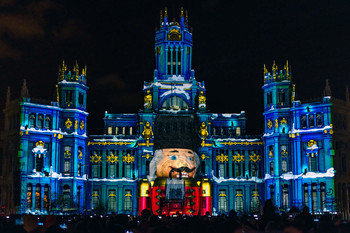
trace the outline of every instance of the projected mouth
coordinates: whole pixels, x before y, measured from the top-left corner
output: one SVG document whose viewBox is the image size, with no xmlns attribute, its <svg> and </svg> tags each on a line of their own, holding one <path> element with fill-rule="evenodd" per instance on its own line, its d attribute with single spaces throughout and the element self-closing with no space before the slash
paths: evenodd
<svg viewBox="0 0 350 233">
<path fill-rule="evenodd" d="M 189 173 L 193 172 L 195 169 L 195 167 L 191 169 L 187 167 L 183 167 L 179 168 L 170 167 L 171 169 L 169 173 L 169 177 L 172 178 L 172 173 L 177 173 L 176 176 L 176 178 L 180 178 L 181 179 L 182 177 L 187 178 L 189 177 Z"/>
</svg>

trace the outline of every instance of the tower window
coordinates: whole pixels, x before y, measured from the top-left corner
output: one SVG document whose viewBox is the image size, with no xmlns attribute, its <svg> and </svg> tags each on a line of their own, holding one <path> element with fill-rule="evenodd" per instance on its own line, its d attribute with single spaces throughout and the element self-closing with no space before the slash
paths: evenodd
<svg viewBox="0 0 350 233">
<path fill-rule="evenodd" d="M 113 190 L 109 190 L 108 195 L 108 211 L 113 212 L 115 212 L 117 210 L 117 206 L 116 191 L 115 189 L 111 189 Z"/>
<path fill-rule="evenodd" d="M 169 48 L 171 47 L 168 47 L 167 52 L 167 66 L 168 64 L 167 69 L 167 74 L 170 75 L 171 73 L 171 61 L 172 55 L 171 57 L 172 49 Z"/>
<path fill-rule="evenodd" d="M 34 114 L 30 114 L 29 123 L 29 128 L 35 128 L 36 126 L 36 115 Z"/>
<path fill-rule="evenodd" d="M 99 206 L 99 190 L 95 190 L 97 189 L 93 190 L 92 197 L 92 206 L 93 204 L 92 208 L 95 209 Z"/>
<path fill-rule="evenodd" d="M 309 124 L 309 128 L 314 128 L 315 126 L 314 116 L 315 115 L 311 114 L 308 116 Z"/>
<path fill-rule="evenodd" d="M 281 169 L 282 173 L 286 173 L 288 169 L 287 166 L 287 161 L 286 160 L 282 160 L 281 165 Z"/>
<path fill-rule="evenodd" d="M 39 114 L 38 119 L 38 120 L 37 124 L 38 122 L 37 127 L 38 129 L 42 129 L 43 128 L 43 124 L 44 118 L 42 114 Z"/>
<path fill-rule="evenodd" d="M 316 211 L 318 209 L 317 202 L 317 186 L 316 184 L 312 184 L 311 194 L 312 204 L 312 211 Z"/>
<path fill-rule="evenodd" d="M 48 211 L 49 211 L 49 207 L 50 193 L 50 188 L 48 184 L 47 183 L 44 187 L 44 209 Z"/>
<path fill-rule="evenodd" d="M 300 119 L 301 126 L 304 130 L 305 129 L 307 128 L 306 115 L 302 115 Z"/>
<path fill-rule="evenodd" d="M 270 198 L 274 204 L 275 198 L 275 189 L 273 185 L 270 185 Z"/>
<path fill-rule="evenodd" d="M 69 90 L 67 91 L 66 92 L 66 104 L 72 104 L 73 100 L 73 91 Z"/>
<path fill-rule="evenodd" d="M 27 187 L 27 208 L 30 209 L 32 208 L 32 196 L 33 188 L 32 184 L 28 184 Z"/>
<path fill-rule="evenodd" d="M 236 129 L 236 136 L 240 136 L 241 134 L 241 129 L 242 128 L 238 127 Z"/>
<path fill-rule="evenodd" d="M 51 129 L 51 116 L 50 115 L 46 115 L 45 120 L 45 129 Z"/>
<path fill-rule="evenodd" d="M 35 188 L 35 209 L 37 210 L 41 210 L 41 185 L 39 184 L 37 184 Z"/>
<path fill-rule="evenodd" d="M 282 195 L 283 202 L 283 206 L 285 209 L 289 208 L 289 189 L 287 184 L 284 184 L 283 187 L 282 193 L 283 197 Z"/>
<path fill-rule="evenodd" d="M 309 207 L 309 199 L 308 188 L 308 184 L 304 184 L 304 206 Z"/>
<path fill-rule="evenodd" d="M 108 133 L 107 131 L 108 135 L 110 135 L 112 134 L 112 127 L 108 127 Z"/>
<path fill-rule="evenodd" d="M 79 105 L 83 106 L 84 104 L 84 94 L 80 93 L 79 94 Z"/>
<path fill-rule="evenodd" d="M 71 167 L 70 159 L 66 159 L 64 162 L 64 175 L 70 175 L 70 165 Z"/>
<path fill-rule="evenodd" d="M 275 174 L 274 169 L 274 162 L 272 162 L 274 161 L 270 162 L 270 175 L 274 175 Z"/>
<path fill-rule="evenodd" d="M 178 68 L 177 73 L 179 75 L 181 75 L 182 71 L 181 73 L 181 68 L 182 54 L 180 47 L 178 50 L 178 55 L 177 70 Z"/>
<path fill-rule="evenodd" d="M 252 189 L 251 205 L 251 211 L 255 212 L 259 210 L 259 196 L 258 189 L 254 189 L 253 191 Z"/>
<path fill-rule="evenodd" d="M 322 113 L 317 113 L 316 116 L 316 123 L 317 127 L 322 127 L 323 125 L 323 118 L 322 120 L 323 116 Z"/>
<path fill-rule="evenodd" d="M 131 212 L 132 210 L 132 191 L 127 189 L 128 190 L 125 190 L 124 208 L 124 212 L 125 211 Z"/>
<path fill-rule="evenodd" d="M 314 172 L 318 171 L 317 170 L 317 160 L 316 153 L 309 153 L 308 155 L 308 159 L 309 171 Z"/>
</svg>

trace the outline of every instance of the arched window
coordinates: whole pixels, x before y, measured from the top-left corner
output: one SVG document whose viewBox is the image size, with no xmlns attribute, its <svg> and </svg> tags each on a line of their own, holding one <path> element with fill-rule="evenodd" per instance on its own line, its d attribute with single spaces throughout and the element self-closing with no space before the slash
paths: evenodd
<svg viewBox="0 0 350 233">
<path fill-rule="evenodd" d="M 168 108 L 175 110 L 180 110 L 180 109 L 184 110 L 188 109 L 188 105 L 186 101 L 184 101 L 181 97 L 177 96 L 172 96 L 170 97 L 164 101 L 162 105 L 162 109 L 170 109 Z"/>
<path fill-rule="evenodd" d="M 95 189 L 94 188 L 92 195 L 92 206 L 93 204 L 92 208 L 95 209 L 99 206 L 99 190 Z"/>
<path fill-rule="evenodd" d="M 220 189 L 219 192 L 219 201 L 218 203 L 219 207 L 219 211 L 220 213 L 224 213 L 228 212 L 228 204 L 226 190 L 224 189 Z"/>
<path fill-rule="evenodd" d="M 29 123 L 29 128 L 35 128 L 36 126 L 36 115 L 34 114 L 30 114 Z"/>
<path fill-rule="evenodd" d="M 304 128 L 308 128 L 307 127 L 306 115 L 302 115 L 300 119 L 301 124 L 301 128 L 306 129 Z"/>
<path fill-rule="evenodd" d="M 44 116 L 41 114 L 39 114 L 38 117 L 37 127 L 38 129 L 42 129 L 43 128 Z"/>
<path fill-rule="evenodd" d="M 49 130 L 50 128 L 51 130 L 51 116 L 50 115 L 46 115 L 45 120 L 45 129 Z"/>
<path fill-rule="evenodd" d="M 316 116 L 316 123 L 317 127 L 322 127 L 323 125 L 323 118 L 322 120 L 323 116 L 322 113 L 317 113 Z"/>
<path fill-rule="evenodd" d="M 311 113 L 308 117 L 309 124 L 309 128 L 314 128 L 315 126 L 314 115 L 312 114 Z"/>
</svg>

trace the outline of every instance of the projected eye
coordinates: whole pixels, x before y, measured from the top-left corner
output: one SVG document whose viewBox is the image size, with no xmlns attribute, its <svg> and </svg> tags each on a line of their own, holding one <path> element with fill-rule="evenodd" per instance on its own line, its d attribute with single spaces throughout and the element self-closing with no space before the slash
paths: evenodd
<svg viewBox="0 0 350 233">
<path fill-rule="evenodd" d="M 171 160 L 176 160 L 178 156 L 172 155 L 174 156 L 169 156 Z"/>
<path fill-rule="evenodd" d="M 193 158 L 192 157 L 188 157 L 190 161 L 193 161 Z"/>
</svg>

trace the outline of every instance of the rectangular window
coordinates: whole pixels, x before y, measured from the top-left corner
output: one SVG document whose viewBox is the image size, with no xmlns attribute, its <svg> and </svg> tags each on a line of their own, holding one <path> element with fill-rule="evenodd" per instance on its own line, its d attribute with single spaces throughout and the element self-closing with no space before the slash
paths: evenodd
<svg viewBox="0 0 350 233">
<path fill-rule="evenodd" d="M 109 177 L 114 178 L 115 178 L 115 169 L 116 165 L 114 164 L 109 164 Z"/>
<path fill-rule="evenodd" d="M 166 49 L 167 53 L 167 58 L 168 56 L 167 63 L 168 67 L 167 65 L 168 68 L 167 69 L 167 74 L 170 75 L 172 74 L 171 69 L 171 50 L 169 46 L 167 50 Z"/>
<path fill-rule="evenodd" d="M 309 124 L 309 128 L 314 128 L 315 126 L 314 116 L 315 115 L 311 114 L 308 116 Z"/>
<path fill-rule="evenodd" d="M 133 135 L 133 127 L 130 127 L 129 130 L 129 135 Z"/>
<path fill-rule="evenodd" d="M 321 211 L 324 211 L 326 204 L 326 190 L 325 183 L 321 183 L 320 186 L 321 192 L 321 196 L 320 194 L 321 198 Z"/>
<path fill-rule="evenodd" d="M 273 185 L 270 185 L 270 198 L 274 204 L 275 201 L 275 189 Z"/>
<path fill-rule="evenodd" d="M 49 211 L 49 207 L 50 193 L 50 187 L 47 185 L 45 185 L 44 190 L 44 209 L 47 211 Z"/>
<path fill-rule="evenodd" d="M 283 189 L 282 191 L 283 195 L 282 200 L 283 198 L 283 207 L 284 209 L 288 209 L 289 207 L 289 191 L 288 186 L 286 183 L 284 186 L 283 184 Z"/>
<path fill-rule="evenodd" d="M 282 173 L 286 173 L 288 171 L 287 164 L 287 160 L 282 160 L 281 165 L 281 169 Z"/>
<path fill-rule="evenodd" d="M 42 129 L 43 127 L 44 118 L 42 114 L 39 114 L 38 118 L 37 127 L 38 129 Z"/>
<path fill-rule="evenodd" d="M 124 211 L 129 212 L 133 211 L 132 210 L 132 194 L 131 190 L 125 190 L 124 208 Z"/>
<path fill-rule="evenodd" d="M 115 134 L 118 135 L 119 133 L 119 127 L 115 127 Z"/>
<path fill-rule="evenodd" d="M 64 162 L 64 175 L 68 176 L 69 174 L 70 176 L 70 172 L 71 168 L 70 169 L 71 165 L 69 158 L 68 160 L 67 158 Z"/>
<path fill-rule="evenodd" d="M 108 195 L 108 211 L 111 212 L 115 212 L 117 209 L 117 203 L 116 194 L 116 190 L 109 190 Z"/>
<path fill-rule="evenodd" d="M 50 128 L 51 130 L 51 116 L 47 115 L 45 118 L 45 129 L 49 130 Z"/>
<path fill-rule="evenodd" d="M 29 123 L 29 128 L 35 128 L 36 126 L 36 115 L 34 114 L 30 114 Z"/>
<path fill-rule="evenodd" d="M 312 211 L 316 211 L 318 209 L 317 202 L 317 188 L 316 184 L 312 184 L 311 196 L 312 200 Z"/>
<path fill-rule="evenodd" d="M 256 212 L 259 211 L 259 194 L 257 189 L 254 189 L 253 191 L 252 189 L 251 205 L 251 210 L 252 212 Z"/>
<path fill-rule="evenodd" d="M 218 202 L 219 207 L 219 211 L 220 213 L 224 213 L 228 212 L 228 205 L 227 198 L 227 194 L 225 189 L 220 189 L 219 192 L 219 204 Z"/>
<path fill-rule="evenodd" d="M 69 90 L 66 92 L 66 104 L 72 104 L 73 102 L 73 91 Z"/>
<path fill-rule="evenodd" d="M 308 188 L 308 184 L 304 184 L 304 206 L 309 207 L 309 199 Z"/>
<path fill-rule="evenodd" d="M 238 189 L 236 190 L 235 201 L 235 211 L 241 213 L 243 213 L 244 209 L 243 195 L 243 191 L 242 189 Z"/>
<path fill-rule="evenodd" d="M 32 191 L 32 187 L 33 189 L 32 184 L 28 184 L 27 187 L 27 207 L 28 209 L 32 209 L 32 192 L 33 190 Z"/>
<path fill-rule="evenodd" d="M 93 190 L 92 203 L 93 204 L 92 208 L 94 209 L 98 208 L 99 204 L 99 190 Z"/>
<path fill-rule="evenodd" d="M 108 135 L 112 135 L 112 127 L 108 127 Z"/>
<path fill-rule="evenodd" d="M 181 62 L 182 58 L 181 54 L 182 56 L 181 49 L 178 49 L 178 62 L 177 67 L 178 69 L 177 74 L 180 75 L 181 75 Z"/>
<path fill-rule="evenodd" d="M 322 127 L 323 125 L 323 114 L 321 113 L 317 113 L 316 116 L 316 123 L 317 127 Z"/>
<path fill-rule="evenodd" d="M 302 115 L 300 118 L 300 122 L 301 128 L 306 129 L 307 128 L 307 124 L 306 115 Z"/>
<path fill-rule="evenodd" d="M 37 186 L 36 184 L 35 191 L 35 209 L 37 210 L 41 210 L 41 186 L 39 183 Z"/>
<path fill-rule="evenodd" d="M 79 94 L 79 105 L 83 106 L 84 104 L 84 94 L 80 93 Z"/>
<path fill-rule="evenodd" d="M 99 176 L 99 166 L 97 165 L 92 165 L 93 169 L 93 178 L 98 178 Z"/>
<path fill-rule="evenodd" d="M 80 176 L 82 175 L 82 164 L 80 163 L 78 163 L 77 175 Z"/>
<path fill-rule="evenodd" d="M 241 176 L 241 164 L 240 163 L 236 163 L 234 164 L 235 170 L 235 176 L 237 177 Z"/>
<path fill-rule="evenodd" d="M 270 175 L 275 175 L 274 168 L 274 162 L 272 162 L 274 161 L 270 162 Z"/>
<path fill-rule="evenodd" d="M 221 163 L 219 165 L 219 177 L 225 177 L 225 164 Z"/>
<path fill-rule="evenodd" d="M 130 164 L 126 164 L 125 167 L 125 177 L 127 178 L 131 178 L 131 165 Z"/>
<path fill-rule="evenodd" d="M 308 156 L 309 167 L 309 171 L 314 172 L 318 171 L 317 170 L 317 160 L 316 153 L 309 153 Z"/>
</svg>

